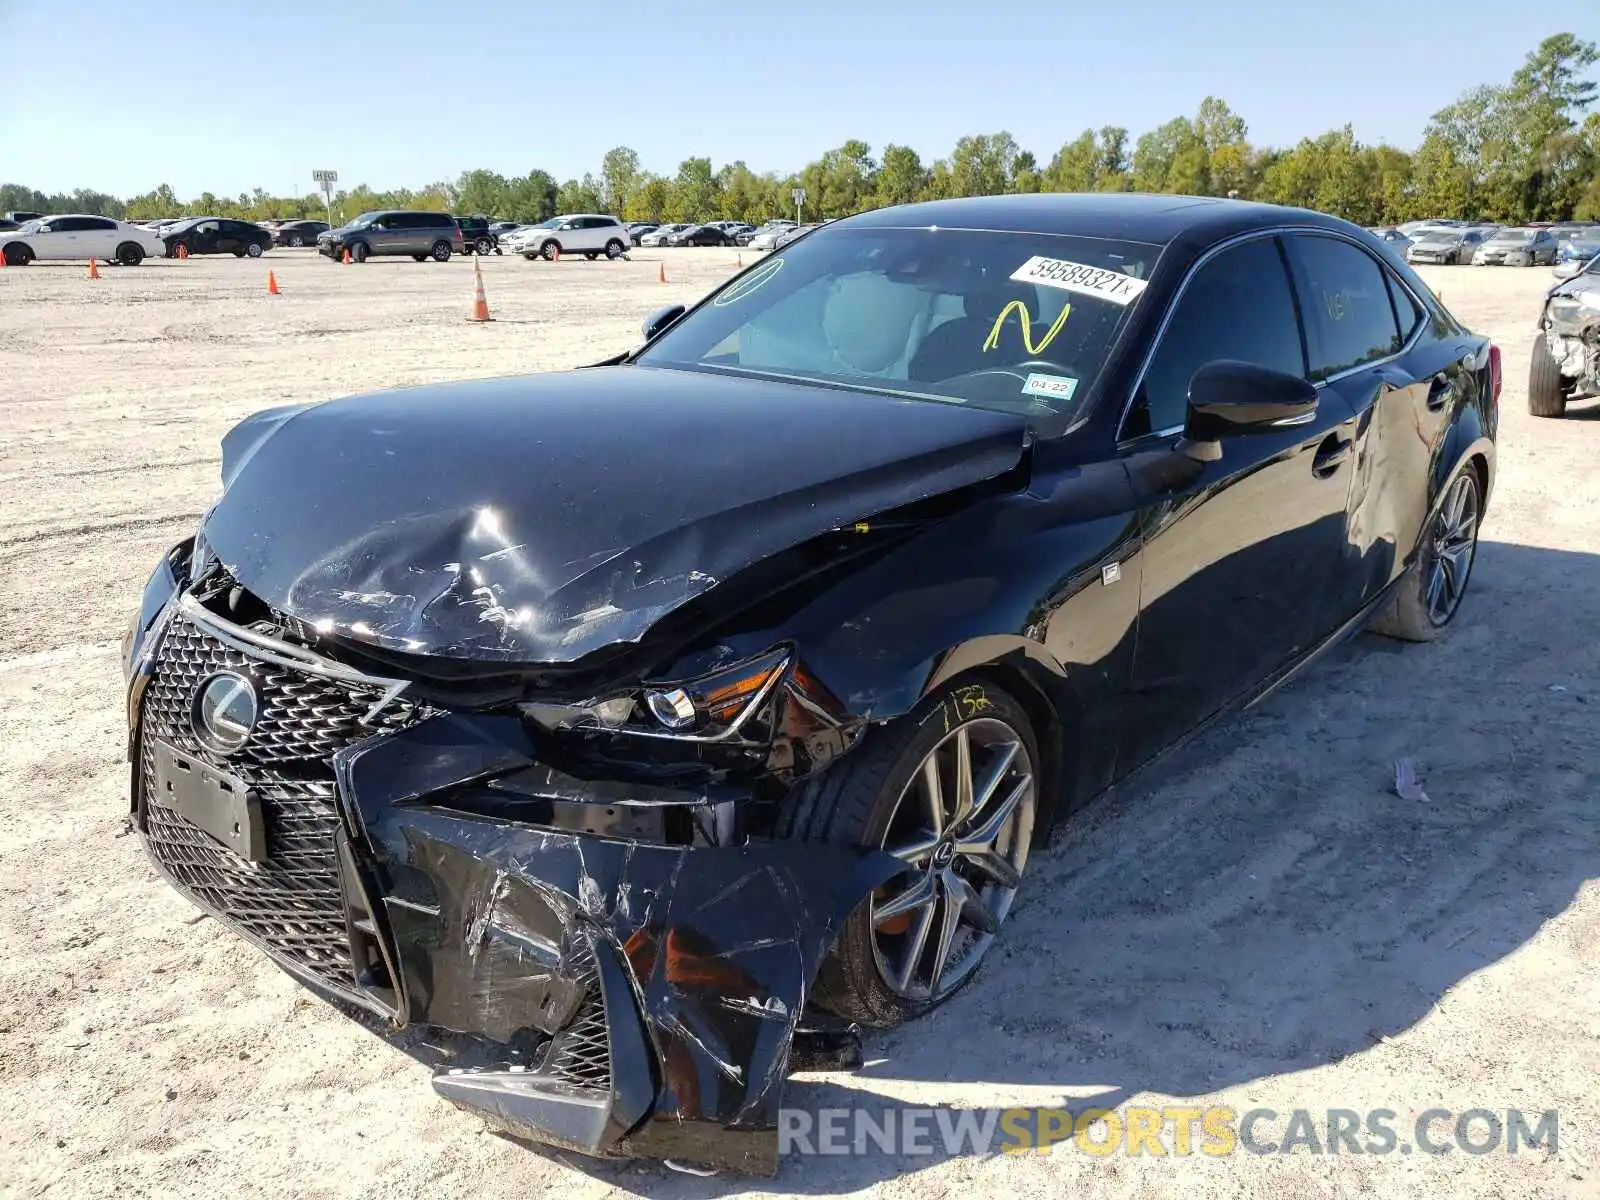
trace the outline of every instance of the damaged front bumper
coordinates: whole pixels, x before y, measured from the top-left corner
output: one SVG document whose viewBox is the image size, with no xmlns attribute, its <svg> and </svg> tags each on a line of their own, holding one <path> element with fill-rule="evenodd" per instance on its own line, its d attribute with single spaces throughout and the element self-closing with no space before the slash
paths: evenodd
<svg viewBox="0 0 1600 1200">
<path fill-rule="evenodd" d="M 759 1174 L 776 1170 L 778 1107 L 816 972 L 845 916 L 903 865 L 878 850 L 740 838 L 721 793 L 587 784 L 543 764 L 517 716 L 447 712 L 408 702 L 390 679 L 364 678 L 175 603 L 157 604 L 163 587 L 178 588 L 175 556 L 158 573 L 127 644 L 134 820 L 155 863 L 182 892 L 266 951 L 287 970 L 435 1068 L 435 1089 L 514 1135 L 591 1154 L 666 1157 Z M 201 692 L 219 675 L 250 680 L 261 703 L 249 738 L 229 754 L 205 743 Z M 693 831 L 677 845 L 660 839 L 667 827 Z M 223 833 L 210 806 L 226 805 Z"/>
</svg>

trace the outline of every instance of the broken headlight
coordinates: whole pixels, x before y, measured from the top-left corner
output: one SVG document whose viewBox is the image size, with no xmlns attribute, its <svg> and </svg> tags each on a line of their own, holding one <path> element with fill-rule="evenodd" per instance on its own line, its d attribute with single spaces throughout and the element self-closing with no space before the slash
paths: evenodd
<svg viewBox="0 0 1600 1200">
<path fill-rule="evenodd" d="M 688 682 L 654 683 L 577 703 L 528 702 L 519 707 L 524 716 L 551 732 L 596 732 L 689 742 L 719 742 L 733 739 L 760 708 L 787 672 L 791 657 L 787 648 L 779 648 Z"/>
</svg>

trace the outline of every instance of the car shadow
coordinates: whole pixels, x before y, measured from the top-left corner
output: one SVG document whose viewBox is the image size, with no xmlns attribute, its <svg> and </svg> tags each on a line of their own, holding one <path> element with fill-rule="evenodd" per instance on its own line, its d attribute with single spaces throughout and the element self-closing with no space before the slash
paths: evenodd
<svg viewBox="0 0 1600 1200">
<path fill-rule="evenodd" d="M 1077 813 L 1035 857 L 1003 937 L 973 985 L 933 1014 L 890 1032 L 868 1032 L 865 1067 L 854 1073 L 791 1079 L 786 1107 L 900 1110 L 910 1103 L 960 1110 L 981 1105 L 1115 1106 L 1142 1092 L 1183 1099 L 1340 1061 L 1415 1026 L 1459 982 L 1524 945 L 1600 871 L 1600 814 L 1592 804 L 1596 769 L 1586 757 L 1600 703 L 1600 663 L 1600 556 L 1484 541 L 1459 621 L 1435 645 L 1414 647 L 1363 633 L 1258 706 L 1225 720 Z M 764 1191 L 833 1196 L 939 1163 L 944 1152 L 912 1157 L 870 1150 L 858 1156 L 787 1158 Z M 652 1197 L 720 1196 L 747 1190 L 749 1179 L 696 1179 L 655 1167 L 584 1164 L 583 1170 L 633 1186 L 649 1170 Z M 1409 802 L 1394 793 L 1394 760 L 1414 757 L 1429 800 Z"/>
</svg>

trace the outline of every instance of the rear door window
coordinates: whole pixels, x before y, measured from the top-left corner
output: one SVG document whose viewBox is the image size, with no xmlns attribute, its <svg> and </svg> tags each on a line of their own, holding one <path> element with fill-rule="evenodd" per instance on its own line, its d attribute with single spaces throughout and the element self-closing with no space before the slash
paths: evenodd
<svg viewBox="0 0 1600 1200">
<path fill-rule="evenodd" d="M 1404 341 L 1386 275 L 1375 258 L 1347 241 L 1327 236 L 1300 234 L 1287 239 L 1306 325 L 1311 381 L 1320 381 L 1397 353 Z"/>
</svg>

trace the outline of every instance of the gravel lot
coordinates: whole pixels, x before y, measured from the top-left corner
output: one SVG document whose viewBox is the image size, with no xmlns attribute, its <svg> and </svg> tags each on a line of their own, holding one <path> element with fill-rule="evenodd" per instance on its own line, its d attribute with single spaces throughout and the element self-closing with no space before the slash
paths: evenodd
<svg viewBox="0 0 1600 1200">
<path fill-rule="evenodd" d="M 1460 318 L 1499 341 L 1507 363 L 1499 474 L 1470 595 L 1451 635 L 1429 648 L 1360 637 L 1303 679 L 1082 814 L 1034 864 L 1001 948 L 976 985 L 935 1016 L 869 1044 L 866 1070 L 796 1079 L 789 1098 L 798 1105 L 1223 1104 L 1237 1109 L 1395 1109 L 1399 1130 L 1426 1108 L 1560 1110 L 1560 1154 L 1090 1157 L 1067 1145 L 1048 1155 L 792 1160 L 755 1194 L 1237 1196 L 1543 1196 L 1600 1194 L 1600 882 L 1600 755 L 1600 472 L 1595 469 L 1600 406 L 1551 423 L 1527 417 L 1523 385 L 1545 270 L 1441 268 L 1427 276 Z M 649 310 L 701 294 L 734 265 L 733 251 L 639 252 L 633 262 L 484 263 L 493 325 L 467 323 L 473 277 L 468 265 L 383 261 L 349 269 L 290 250 L 259 261 L 153 262 L 88 281 L 80 264 L 0 270 L 0 1122 L 0 1195 L 721 1196 L 743 1192 L 749 1180 L 688 1178 L 643 1165 L 588 1165 L 511 1144 L 433 1096 L 423 1069 L 345 1021 L 160 882 L 123 826 L 127 773 L 116 639 L 155 557 L 186 532 L 217 489 L 217 439 L 233 421 L 263 406 L 399 385 L 569 366 L 629 347 Z M 1431 802 L 1406 802 L 1392 793 L 1392 762 L 1416 757 Z M 271 266 L 284 294 L 265 293 Z"/>
</svg>

